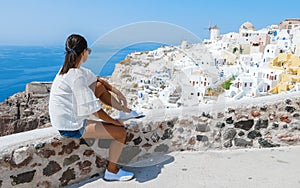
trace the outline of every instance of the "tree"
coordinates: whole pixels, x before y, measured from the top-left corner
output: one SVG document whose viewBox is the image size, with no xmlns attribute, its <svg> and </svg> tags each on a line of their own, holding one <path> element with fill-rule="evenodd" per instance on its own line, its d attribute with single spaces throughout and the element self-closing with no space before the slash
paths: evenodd
<svg viewBox="0 0 300 188">
<path fill-rule="evenodd" d="M 232 83 L 231 84 L 231 79 L 228 80 L 222 83 L 222 87 L 227 90 L 229 90 L 230 86 Z"/>
</svg>

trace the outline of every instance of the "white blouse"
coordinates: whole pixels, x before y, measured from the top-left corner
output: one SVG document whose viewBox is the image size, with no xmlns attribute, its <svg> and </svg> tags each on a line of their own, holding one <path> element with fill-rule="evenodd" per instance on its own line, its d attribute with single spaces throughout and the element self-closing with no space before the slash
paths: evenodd
<svg viewBox="0 0 300 188">
<path fill-rule="evenodd" d="M 53 81 L 50 93 L 49 106 L 49 113 L 52 126 L 59 130 L 78 130 L 83 126 L 83 122 L 88 116 L 101 109 L 99 102 L 94 93 L 89 87 L 92 84 L 97 80 L 97 76 L 88 69 L 81 67 L 79 68 L 72 68 L 66 73 L 62 75 L 58 73 Z"/>
</svg>

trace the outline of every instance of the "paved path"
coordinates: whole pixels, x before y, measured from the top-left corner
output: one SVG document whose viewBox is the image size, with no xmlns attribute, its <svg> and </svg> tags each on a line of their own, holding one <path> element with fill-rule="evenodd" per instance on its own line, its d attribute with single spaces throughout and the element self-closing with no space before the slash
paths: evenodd
<svg viewBox="0 0 300 188">
<path fill-rule="evenodd" d="M 196 187 L 199 188 L 242 188 L 281 188 L 285 187 L 294 188 L 300 187 L 300 146 L 295 146 L 291 147 L 285 147 L 266 149 L 247 149 L 219 151 L 191 152 L 177 152 L 157 158 L 152 161 L 144 161 L 145 167 L 127 167 L 127 170 L 131 170 L 136 174 L 136 178 L 128 182 L 106 182 L 100 176 L 68 187 L 71 188 L 79 187 L 84 188 L 96 188 L 100 187 L 107 188 L 181 188 L 185 187 L 192 188 Z M 156 164 L 151 163 L 155 160 Z"/>
</svg>

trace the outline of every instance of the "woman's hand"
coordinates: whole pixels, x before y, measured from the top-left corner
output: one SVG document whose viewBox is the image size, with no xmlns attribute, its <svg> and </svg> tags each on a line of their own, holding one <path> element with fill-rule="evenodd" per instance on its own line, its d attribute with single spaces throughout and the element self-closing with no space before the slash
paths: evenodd
<svg viewBox="0 0 300 188">
<path fill-rule="evenodd" d="M 115 92 L 115 93 L 117 97 L 117 98 L 121 104 L 124 108 L 127 108 L 127 102 L 126 98 L 119 90 L 115 89 L 114 88 Z"/>
<path fill-rule="evenodd" d="M 122 121 L 118 119 L 114 119 L 110 116 L 102 109 L 99 110 L 99 111 L 94 114 L 97 116 L 98 116 L 98 118 L 103 120 L 104 121 L 108 123 L 110 123 L 117 126 L 123 126 L 124 128 L 124 124 L 123 121 Z"/>
</svg>

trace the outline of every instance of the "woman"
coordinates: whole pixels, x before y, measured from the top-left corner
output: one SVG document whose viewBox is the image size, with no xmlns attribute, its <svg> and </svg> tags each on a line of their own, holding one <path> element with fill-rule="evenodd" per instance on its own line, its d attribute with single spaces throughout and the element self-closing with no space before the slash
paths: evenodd
<svg viewBox="0 0 300 188">
<path fill-rule="evenodd" d="M 82 63 L 86 62 L 91 51 L 87 46 L 87 41 L 81 35 L 72 34 L 67 39 L 65 46 L 66 51 L 64 64 L 55 78 L 51 88 L 49 104 L 49 113 L 52 126 L 56 128 L 60 133 L 63 136 L 74 138 L 89 138 L 110 139 L 114 139 L 109 148 L 109 160 L 107 168 L 104 175 L 104 179 L 111 180 L 125 181 L 133 178 L 134 174 L 117 168 L 117 162 L 122 151 L 126 137 L 126 132 L 122 121 L 114 119 L 107 114 L 101 107 L 98 100 L 100 99 L 102 102 L 115 108 L 130 116 L 135 116 L 137 112 L 130 110 L 127 106 L 127 101 L 123 94 L 105 81 L 99 78 L 86 68 L 81 67 Z M 90 120 L 86 120 L 91 113 L 105 121 L 103 122 Z M 117 99 L 112 96 L 110 92 L 112 92 L 116 95 Z"/>
</svg>

